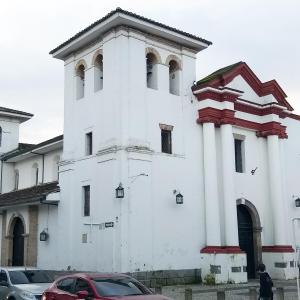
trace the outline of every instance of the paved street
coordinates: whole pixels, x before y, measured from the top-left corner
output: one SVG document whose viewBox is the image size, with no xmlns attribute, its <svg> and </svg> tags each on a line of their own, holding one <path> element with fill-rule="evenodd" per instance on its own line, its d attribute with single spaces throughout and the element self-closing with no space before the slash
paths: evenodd
<svg viewBox="0 0 300 300">
<path fill-rule="evenodd" d="M 242 289 L 250 286 L 259 286 L 258 281 L 252 281 L 247 284 L 237 285 L 232 284 L 228 285 L 209 286 L 197 285 L 172 286 L 164 287 L 162 291 L 163 295 L 170 297 L 176 300 L 184 300 L 184 292 L 186 288 L 191 288 L 193 291 L 193 300 L 216 300 L 217 298 L 215 290 L 218 289 L 224 289 L 231 288 L 236 290 L 230 291 L 226 291 L 226 299 L 235 300 L 249 300 L 249 293 L 247 289 Z M 285 300 L 296 300 L 297 296 L 296 281 L 274 281 L 275 287 L 284 287 L 285 293 Z M 276 293 L 274 290 L 274 300 L 276 300 Z M 206 292 L 211 289 L 213 292 Z M 239 287 L 241 287 L 241 289 L 235 289 Z"/>
</svg>

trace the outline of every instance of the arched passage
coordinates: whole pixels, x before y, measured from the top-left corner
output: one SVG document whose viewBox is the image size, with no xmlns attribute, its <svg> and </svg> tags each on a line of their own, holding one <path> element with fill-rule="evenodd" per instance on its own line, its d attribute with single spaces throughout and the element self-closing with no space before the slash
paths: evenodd
<svg viewBox="0 0 300 300">
<path fill-rule="evenodd" d="M 23 266 L 24 264 L 24 234 L 25 232 L 23 222 L 18 216 L 17 218 L 15 218 L 12 224 L 13 228 L 12 229 L 13 236 L 12 237 L 13 246 L 12 244 L 12 265 L 15 266 Z"/>
<path fill-rule="evenodd" d="M 261 233 L 262 229 L 260 221 L 259 215 L 254 205 L 249 201 L 245 199 L 238 199 L 237 202 L 238 231 L 239 235 L 239 245 L 242 251 L 245 251 L 247 255 L 247 268 L 248 278 L 256 278 L 256 268 L 258 264 L 262 261 L 262 255 L 261 251 L 262 247 L 261 242 Z"/>
</svg>

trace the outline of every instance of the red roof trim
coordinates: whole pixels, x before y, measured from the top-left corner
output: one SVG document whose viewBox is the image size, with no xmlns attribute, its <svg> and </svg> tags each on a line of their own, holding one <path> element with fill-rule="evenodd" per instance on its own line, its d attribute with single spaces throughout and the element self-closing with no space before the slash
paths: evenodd
<svg viewBox="0 0 300 300">
<path fill-rule="evenodd" d="M 262 250 L 263 252 L 280 253 L 293 253 L 294 251 L 293 247 L 290 245 L 275 245 L 273 246 L 262 246 Z"/>
<path fill-rule="evenodd" d="M 234 105 L 234 109 L 237 111 L 243 112 L 259 116 L 263 116 L 271 114 L 275 114 L 281 116 L 283 113 L 283 108 L 277 107 L 255 107 L 251 105 L 249 105 L 245 103 L 235 102 Z"/>
<path fill-rule="evenodd" d="M 204 123 L 213 123 L 217 126 L 224 124 L 230 124 L 244 128 L 256 131 L 257 137 L 266 137 L 272 135 L 278 135 L 279 138 L 287 138 L 288 136 L 286 132 L 286 126 L 284 126 L 280 123 L 275 121 L 264 123 L 259 123 L 238 118 L 235 117 L 235 111 L 227 109 L 222 110 L 210 107 L 209 107 L 198 110 L 198 116 L 197 123 L 201 124 Z"/>
<path fill-rule="evenodd" d="M 244 253 L 240 248 L 239 246 L 207 246 L 200 250 L 200 253 L 209 254 L 238 254 L 238 253 L 242 254 Z"/>
<path fill-rule="evenodd" d="M 208 86 L 217 88 L 221 86 L 225 86 L 229 84 L 233 79 L 239 75 L 241 75 L 244 79 L 251 87 L 260 97 L 272 94 L 278 102 L 281 105 L 285 107 L 292 112 L 293 109 L 286 99 L 287 96 L 275 79 L 264 83 L 263 84 L 260 80 L 245 62 L 241 62 L 243 63 L 237 64 L 234 68 L 215 78 L 210 81 L 206 82 L 202 85 L 201 84 L 193 89 L 193 91 L 203 87 Z"/>
<path fill-rule="evenodd" d="M 229 91 L 222 92 L 218 91 L 207 90 L 195 95 L 197 96 L 198 101 L 206 100 L 207 99 L 214 100 L 220 102 L 225 102 L 223 101 L 231 102 L 235 102 L 239 95 L 236 94 Z"/>
</svg>

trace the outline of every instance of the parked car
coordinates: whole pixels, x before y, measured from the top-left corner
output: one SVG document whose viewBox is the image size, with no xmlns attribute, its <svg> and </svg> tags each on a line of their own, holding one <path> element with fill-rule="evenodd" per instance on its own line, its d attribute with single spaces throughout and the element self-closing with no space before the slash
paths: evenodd
<svg viewBox="0 0 300 300">
<path fill-rule="evenodd" d="M 48 288 L 53 281 L 52 279 L 45 271 L 33 268 L 17 267 L 0 267 L 0 300 L 40 300 L 45 289 Z"/>
<path fill-rule="evenodd" d="M 73 274 L 58 278 L 43 294 L 42 300 L 57 300 L 94 299 L 105 299 L 132 300 L 170 300 L 167 297 L 153 294 L 151 290 L 144 286 L 143 284 L 131 277 L 123 274 L 91 274 L 82 273 L 78 274 Z"/>
</svg>

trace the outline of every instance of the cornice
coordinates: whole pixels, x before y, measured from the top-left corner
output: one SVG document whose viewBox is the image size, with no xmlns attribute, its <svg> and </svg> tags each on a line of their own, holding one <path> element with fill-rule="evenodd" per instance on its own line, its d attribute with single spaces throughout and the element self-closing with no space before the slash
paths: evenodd
<svg viewBox="0 0 300 300">
<path fill-rule="evenodd" d="M 222 109 L 224 110 L 208 107 L 198 110 L 198 117 L 197 122 L 198 124 L 209 123 L 213 123 L 217 126 L 220 126 L 224 124 L 230 124 L 235 126 L 244 128 L 256 131 L 257 137 L 266 137 L 272 135 L 276 135 L 280 138 L 287 138 L 288 136 L 286 132 L 286 126 L 283 126 L 281 123 L 273 121 L 264 123 L 259 123 L 238 118 L 235 117 L 235 111 L 227 109 Z"/>
</svg>

